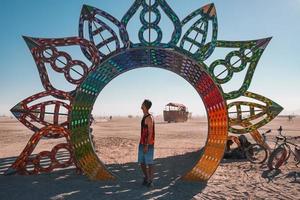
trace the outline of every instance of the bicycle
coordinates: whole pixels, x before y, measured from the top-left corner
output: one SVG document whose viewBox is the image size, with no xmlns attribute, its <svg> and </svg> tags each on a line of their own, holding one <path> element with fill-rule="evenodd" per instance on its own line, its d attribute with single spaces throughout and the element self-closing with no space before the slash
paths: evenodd
<svg viewBox="0 0 300 200">
<path fill-rule="evenodd" d="M 264 133 L 262 133 L 263 140 L 265 144 L 266 145 L 264 145 L 257 143 L 249 145 L 250 146 L 245 149 L 245 155 L 248 161 L 255 164 L 260 164 L 264 163 L 267 159 L 268 158 L 268 154 L 271 150 L 271 148 L 265 143 L 266 139 L 266 134 L 271 132 L 271 130 L 269 130 Z"/>
<path fill-rule="evenodd" d="M 276 140 L 279 141 L 284 141 L 277 147 L 276 147 L 270 155 L 267 165 L 270 170 L 275 169 L 279 169 L 283 164 L 287 163 L 287 161 L 292 153 L 294 155 L 294 159 L 297 163 L 296 164 L 297 168 L 300 163 L 300 146 L 288 141 L 286 136 L 282 135 L 282 127 L 280 126 L 279 130 L 278 128 L 279 136 L 276 136 Z M 292 149 L 290 145 L 293 145 L 294 147 L 294 152 Z"/>
</svg>

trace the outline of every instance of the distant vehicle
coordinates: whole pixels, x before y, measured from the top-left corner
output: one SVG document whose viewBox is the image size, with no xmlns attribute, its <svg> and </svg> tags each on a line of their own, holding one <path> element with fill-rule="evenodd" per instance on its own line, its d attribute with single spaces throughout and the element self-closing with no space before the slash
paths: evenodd
<svg viewBox="0 0 300 200">
<path fill-rule="evenodd" d="M 165 110 L 163 112 L 164 121 L 169 122 L 167 123 L 174 122 L 184 122 L 188 120 L 189 114 L 187 107 L 185 105 L 176 103 L 169 103 L 165 106 Z"/>
</svg>

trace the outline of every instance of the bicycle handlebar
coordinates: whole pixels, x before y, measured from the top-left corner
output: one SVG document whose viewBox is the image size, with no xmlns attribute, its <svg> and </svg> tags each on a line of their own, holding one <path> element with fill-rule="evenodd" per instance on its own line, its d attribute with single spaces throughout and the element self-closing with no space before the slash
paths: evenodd
<svg viewBox="0 0 300 200">
<path fill-rule="evenodd" d="M 272 132 L 271 131 L 271 129 L 267 130 L 264 134 Z"/>
</svg>

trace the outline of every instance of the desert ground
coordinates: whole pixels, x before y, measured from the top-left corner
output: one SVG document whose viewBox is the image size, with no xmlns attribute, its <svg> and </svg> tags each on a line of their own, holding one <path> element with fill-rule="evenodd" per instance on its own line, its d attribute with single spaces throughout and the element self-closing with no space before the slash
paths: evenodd
<svg viewBox="0 0 300 200">
<path fill-rule="evenodd" d="M 195 163 L 198 159 L 206 140 L 207 132 L 207 118 L 194 118 L 184 123 L 164 123 L 160 117 L 156 117 L 155 171 L 155 178 L 154 187 L 149 189 L 141 185 L 142 174 L 136 161 L 140 130 L 140 118 L 114 117 L 110 120 L 106 118 L 96 118 L 96 123 L 92 124 L 98 157 L 106 164 L 108 169 L 118 177 L 118 181 L 90 181 L 86 176 L 76 174 L 74 167 L 58 170 L 50 173 L 28 176 L 17 175 L 5 176 L 3 174 L 21 152 L 33 133 L 15 119 L 8 117 L 0 117 L 0 199 L 6 200 L 35 199 L 49 199 L 53 200 L 68 199 L 171 199 L 179 200 L 196 199 L 300 199 L 300 170 L 295 165 L 293 155 L 286 165 L 277 170 L 269 171 L 266 165 L 251 164 L 248 160 L 240 160 L 224 159 L 214 174 L 207 183 L 186 182 L 180 179 Z M 271 128 L 272 132 L 267 135 L 267 140 L 271 147 L 280 125 L 284 128 L 284 135 L 288 136 L 289 140 L 300 145 L 300 116 L 290 121 L 286 118 L 278 118 L 262 128 L 261 133 Z M 43 150 L 51 150 L 54 145 L 64 141 L 62 139 L 43 139 L 39 143 L 33 153 L 38 153 Z M 246 135 L 249 139 L 251 135 Z"/>
</svg>

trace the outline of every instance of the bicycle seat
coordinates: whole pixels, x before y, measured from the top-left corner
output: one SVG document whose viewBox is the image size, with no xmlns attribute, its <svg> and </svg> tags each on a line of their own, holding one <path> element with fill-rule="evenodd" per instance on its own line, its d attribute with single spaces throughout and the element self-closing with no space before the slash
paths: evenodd
<svg viewBox="0 0 300 200">
<path fill-rule="evenodd" d="M 279 140 L 284 140 L 284 138 L 280 136 L 276 136 L 276 139 Z"/>
</svg>

